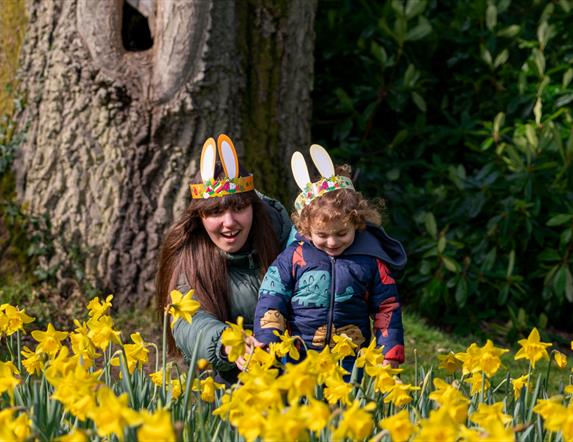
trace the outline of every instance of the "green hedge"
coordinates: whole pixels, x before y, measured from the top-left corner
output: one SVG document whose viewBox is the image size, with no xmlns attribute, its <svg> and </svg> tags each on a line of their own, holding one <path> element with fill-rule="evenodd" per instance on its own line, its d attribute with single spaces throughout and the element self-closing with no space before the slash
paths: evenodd
<svg viewBox="0 0 573 442">
<path fill-rule="evenodd" d="M 404 241 L 410 261 L 402 282 L 402 292 L 406 302 L 430 318 L 462 328 L 475 326 L 476 320 L 510 320 L 514 330 L 526 329 L 529 325 L 571 327 L 573 287 L 571 256 L 573 249 L 573 183 L 571 165 L 573 158 L 572 104 L 573 93 L 573 1 L 540 2 L 499 0 L 446 2 L 411 0 L 382 2 L 356 1 L 320 2 L 317 17 L 316 76 L 314 98 L 313 140 L 328 147 L 339 162 L 349 162 L 359 169 L 358 188 L 370 197 L 383 196 L 388 204 L 388 229 Z"/>
</svg>

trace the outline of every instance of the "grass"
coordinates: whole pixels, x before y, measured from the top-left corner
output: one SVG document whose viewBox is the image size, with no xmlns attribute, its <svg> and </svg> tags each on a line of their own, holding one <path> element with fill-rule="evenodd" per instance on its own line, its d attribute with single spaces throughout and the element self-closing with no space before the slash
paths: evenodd
<svg viewBox="0 0 573 442">
<path fill-rule="evenodd" d="M 445 374 L 443 370 L 438 368 L 439 362 L 437 355 L 446 354 L 450 351 L 456 353 L 464 351 L 474 342 L 481 347 L 485 344 L 485 339 L 472 336 L 463 337 L 453 334 L 449 334 L 427 324 L 424 319 L 414 313 L 405 313 L 403 319 L 405 334 L 406 358 L 403 377 L 406 382 L 413 382 L 415 362 L 416 357 L 419 366 L 423 366 L 427 372 L 431 368 L 441 376 Z M 500 373 L 509 370 L 511 378 L 515 378 L 527 374 L 528 364 L 526 360 L 515 360 L 514 356 L 519 347 L 516 341 L 511 348 L 494 340 L 495 347 L 509 348 L 510 352 L 502 356 L 502 361 L 505 367 L 500 368 Z M 549 378 L 549 391 L 558 392 L 563 391 L 563 386 L 569 384 L 572 373 L 570 369 L 573 363 L 573 359 L 569 351 L 567 368 L 563 370 L 558 369 L 553 360 L 550 361 L 551 367 Z M 542 360 L 536 365 L 536 373 L 546 375 L 548 368 L 548 361 Z M 503 378 L 495 376 L 494 383 L 500 382 Z M 555 348 L 555 344 L 547 350 L 552 354 L 551 350 Z"/>
</svg>

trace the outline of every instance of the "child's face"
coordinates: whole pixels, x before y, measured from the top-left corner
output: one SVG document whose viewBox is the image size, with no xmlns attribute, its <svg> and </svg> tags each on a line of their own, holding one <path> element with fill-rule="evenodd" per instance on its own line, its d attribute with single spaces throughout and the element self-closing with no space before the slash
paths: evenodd
<svg viewBox="0 0 573 442">
<path fill-rule="evenodd" d="M 338 220 L 327 223 L 313 224 L 310 230 L 310 239 L 317 248 L 334 257 L 339 256 L 354 242 L 356 229 L 351 223 L 345 222 L 342 220 Z"/>
</svg>

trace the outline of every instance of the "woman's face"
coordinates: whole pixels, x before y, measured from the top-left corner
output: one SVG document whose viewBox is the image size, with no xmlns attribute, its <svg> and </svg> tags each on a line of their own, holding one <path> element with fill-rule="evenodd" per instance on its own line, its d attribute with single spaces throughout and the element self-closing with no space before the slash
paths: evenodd
<svg viewBox="0 0 573 442">
<path fill-rule="evenodd" d="M 201 218 L 204 227 L 213 243 L 222 250 L 228 253 L 234 253 L 243 248 L 247 241 L 253 221 L 253 213 L 252 204 L 238 210 L 230 208 Z"/>
</svg>

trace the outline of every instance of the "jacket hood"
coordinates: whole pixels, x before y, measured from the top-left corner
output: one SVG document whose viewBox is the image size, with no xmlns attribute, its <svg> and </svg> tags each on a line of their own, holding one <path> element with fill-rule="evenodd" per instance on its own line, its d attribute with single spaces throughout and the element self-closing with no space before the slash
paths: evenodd
<svg viewBox="0 0 573 442">
<path fill-rule="evenodd" d="M 391 267 L 396 270 L 401 270 L 406 266 L 407 260 L 407 255 L 401 243 L 397 240 L 389 236 L 382 227 L 371 225 L 367 225 L 366 229 L 362 231 L 357 231 L 354 241 L 351 246 L 342 253 L 342 256 L 355 255 L 368 255 L 379 259 Z M 297 233 L 295 239 L 311 243 L 309 239 Z"/>
</svg>

